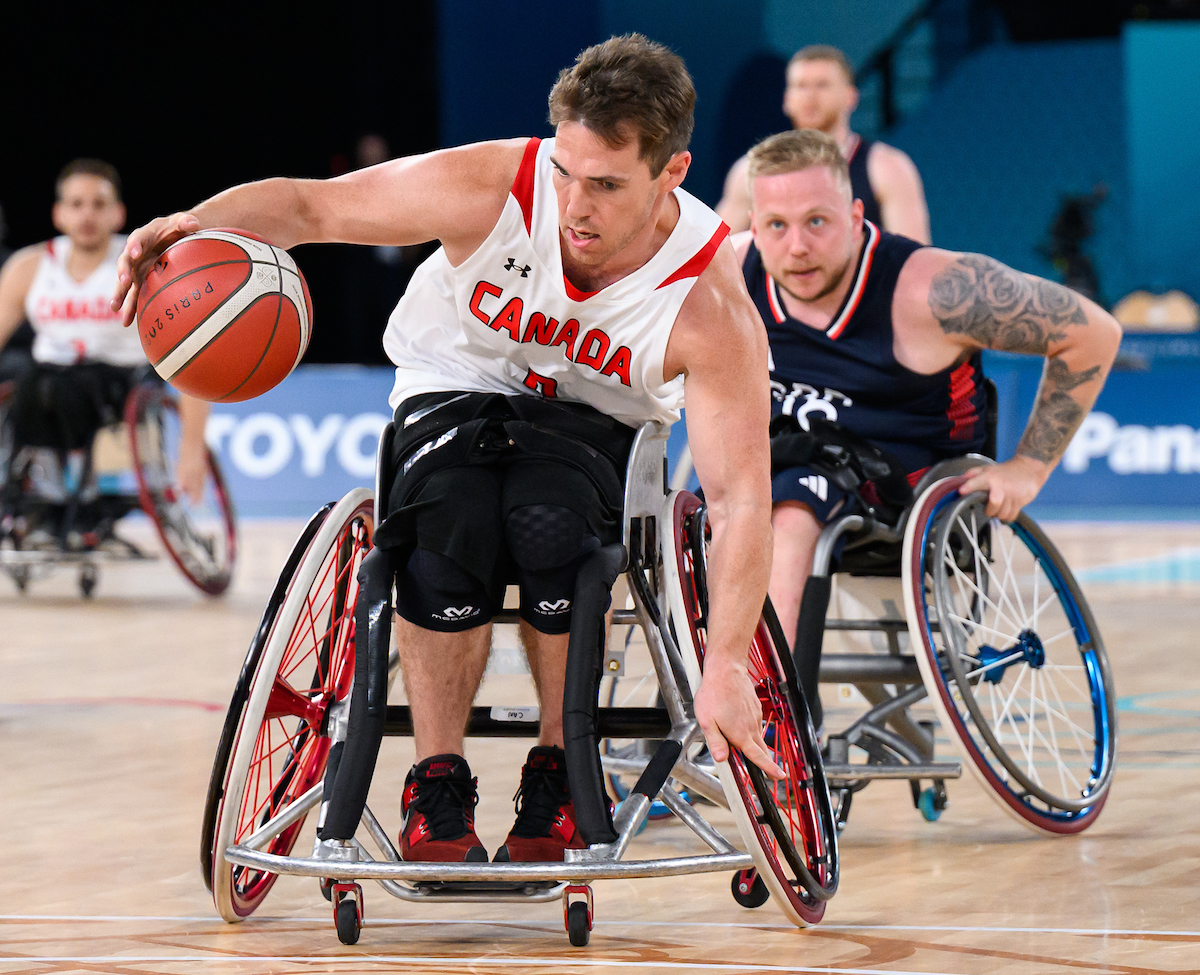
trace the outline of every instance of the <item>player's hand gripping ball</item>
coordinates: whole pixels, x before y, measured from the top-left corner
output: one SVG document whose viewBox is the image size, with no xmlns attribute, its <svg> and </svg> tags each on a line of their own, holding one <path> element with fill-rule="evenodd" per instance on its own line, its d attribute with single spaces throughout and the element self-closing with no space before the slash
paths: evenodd
<svg viewBox="0 0 1200 975">
<path fill-rule="evenodd" d="M 253 398 L 277 385 L 296 367 L 305 351 L 311 334 L 312 309 L 307 284 L 289 253 L 243 231 L 213 229 L 186 236 L 165 250 L 139 290 L 136 322 L 144 352 L 159 375 L 183 393 L 211 402 L 231 402 Z"/>
</svg>

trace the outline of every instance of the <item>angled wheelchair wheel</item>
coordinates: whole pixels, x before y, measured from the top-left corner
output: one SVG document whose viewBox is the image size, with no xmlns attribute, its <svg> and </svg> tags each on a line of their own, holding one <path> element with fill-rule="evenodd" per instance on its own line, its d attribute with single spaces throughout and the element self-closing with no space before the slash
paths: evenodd
<svg viewBox="0 0 1200 975">
<path fill-rule="evenodd" d="M 903 559 L 903 584 L 910 636 L 931 701 L 976 778 L 1007 813 L 1037 833 L 1076 834 L 1094 822 L 1106 801 L 1116 761 L 1116 701 L 1109 664 L 1100 632 L 1077 583 L 1058 551 L 1035 523 L 1023 512 L 1010 524 L 986 517 L 984 494 L 958 495 L 963 478 L 950 478 L 933 484 L 919 499 L 908 522 Z"/>
<path fill-rule="evenodd" d="M 763 709 L 763 734 L 774 759 L 787 773 L 782 783 L 772 781 L 734 749 L 729 760 L 715 765 L 743 839 L 772 898 L 792 922 L 801 926 L 818 922 L 838 886 L 839 868 L 836 825 L 817 740 L 779 625 L 768 600 L 749 649 L 748 668 Z M 681 491 L 668 496 L 663 519 L 669 534 L 664 550 L 664 573 L 671 619 L 693 690 L 698 689 L 703 667 L 708 607 L 706 576 L 707 517 L 703 505 L 694 495 Z"/>
<path fill-rule="evenodd" d="M 230 922 L 245 918 L 261 904 L 277 878 L 276 874 L 230 864 L 222 855 L 229 846 L 243 842 L 321 782 L 331 746 L 330 727 L 335 711 L 347 705 L 354 672 L 354 609 L 358 588 L 357 571 L 372 542 L 373 502 L 369 491 L 357 488 L 309 524 L 284 568 L 240 677 L 213 770 L 202 840 L 212 836 L 211 852 L 202 855 L 202 864 L 209 865 L 213 898 L 221 917 Z M 304 823 L 303 815 L 259 848 L 280 855 L 289 854 Z"/>
<path fill-rule="evenodd" d="M 236 519 L 231 499 L 215 456 L 207 450 L 208 478 L 202 500 L 197 505 L 176 489 L 174 474 L 178 460 L 180 426 L 177 402 L 164 387 L 147 383 L 136 387 L 127 400 L 125 414 L 141 506 L 153 522 L 167 552 L 187 579 L 208 595 L 219 595 L 229 587 L 237 552 Z"/>
</svg>

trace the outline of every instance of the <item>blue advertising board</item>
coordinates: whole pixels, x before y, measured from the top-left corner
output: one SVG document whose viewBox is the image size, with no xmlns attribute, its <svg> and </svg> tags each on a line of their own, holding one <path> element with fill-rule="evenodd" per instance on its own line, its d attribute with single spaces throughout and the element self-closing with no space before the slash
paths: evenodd
<svg viewBox="0 0 1200 975">
<path fill-rule="evenodd" d="M 344 366 L 303 366 L 272 391 L 246 403 L 214 405 L 207 429 L 208 441 L 218 455 L 240 515 L 303 517 L 356 486 L 372 486 L 378 436 L 392 415 L 387 403 L 394 376 L 391 368 Z M 1200 359 L 1139 346 L 1139 356 L 1122 355 L 1131 368 L 1114 370 L 1092 413 L 1088 416 L 1031 511 L 1040 518 L 1200 518 Z M 998 450 L 1001 460 L 1012 455 L 1032 406 L 1043 366 L 1040 358 L 989 353 L 984 368 L 997 384 L 1000 401 Z M 677 424 L 667 448 L 673 471 L 686 442 L 683 424 Z"/>
</svg>

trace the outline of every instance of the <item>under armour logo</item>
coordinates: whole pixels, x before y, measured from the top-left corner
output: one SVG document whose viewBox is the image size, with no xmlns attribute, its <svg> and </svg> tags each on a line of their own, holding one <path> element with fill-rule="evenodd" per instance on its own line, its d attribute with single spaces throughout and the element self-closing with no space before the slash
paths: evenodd
<svg viewBox="0 0 1200 975">
<path fill-rule="evenodd" d="M 558 614 L 564 612 L 570 608 L 571 601 L 565 598 L 561 598 L 551 602 L 547 600 L 542 600 L 537 603 L 538 609 L 545 614 Z"/>
<path fill-rule="evenodd" d="M 451 618 L 463 618 L 475 612 L 475 608 L 469 605 L 461 608 L 451 607 L 446 607 L 443 612 L 447 616 Z"/>
<path fill-rule="evenodd" d="M 517 266 L 515 258 L 510 257 L 504 267 L 507 270 L 519 270 L 522 278 L 528 278 L 528 273 L 531 269 L 531 266 Z"/>
</svg>

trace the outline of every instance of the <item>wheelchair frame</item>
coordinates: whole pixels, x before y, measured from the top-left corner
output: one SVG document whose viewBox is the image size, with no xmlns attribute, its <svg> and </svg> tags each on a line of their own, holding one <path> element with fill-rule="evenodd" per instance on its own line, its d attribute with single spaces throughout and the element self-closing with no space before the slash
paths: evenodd
<svg viewBox="0 0 1200 975">
<path fill-rule="evenodd" d="M 178 503 L 173 485 L 155 463 L 163 456 L 153 437 L 139 435 L 149 423 L 161 423 L 155 412 L 178 412 L 177 402 L 160 384 L 144 381 L 134 385 L 126 399 L 122 421 L 128 435 L 128 446 L 137 488 L 136 494 L 107 494 L 97 491 L 91 505 L 103 498 L 111 507 L 94 530 L 83 533 L 82 544 L 73 547 L 68 541 L 87 492 L 96 490 L 94 464 L 95 440 L 81 451 L 82 463 L 73 487 L 64 486 L 63 514 L 55 548 L 25 548 L 23 535 L 6 519 L 0 527 L 0 543 L 7 538 L 9 546 L 0 545 L 0 565 L 22 593 L 34 578 L 48 574 L 62 564 L 79 566 L 78 585 L 83 598 L 93 596 L 101 561 L 148 561 L 158 558 L 115 531 L 121 517 L 140 509 L 149 517 L 168 555 L 188 581 L 208 595 L 221 595 L 230 583 L 237 550 L 236 515 L 218 463 L 211 450 L 207 451 L 208 475 L 221 516 L 224 551 L 223 563 L 215 568 L 204 565 L 191 549 L 197 543 L 206 552 L 213 550 Z M 14 383 L 0 384 L 0 407 L 10 397 Z M 12 458 L 5 456 L 0 461 L 7 468 Z M 46 500 L 45 507 L 53 507 L 60 502 Z M 120 429 L 117 425 L 101 429 Z"/>
<path fill-rule="evenodd" d="M 1010 525 L 986 518 L 984 494 L 958 499 L 966 470 L 994 462 L 978 454 L 936 464 L 917 484 L 914 504 L 893 528 L 866 514 L 848 514 L 826 525 L 818 538 L 795 637 L 796 658 L 819 652 L 825 631 L 879 633 L 885 636 L 888 652 L 821 654 L 819 683 L 853 684 L 871 705 L 865 713 L 826 739 L 826 773 L 837 801 L 839 829 L 845 826 L 854 794 L 875 778 L 909 779 L 915 805 L 927 820 L 937 820 L 947 803 L 944 780 L 961 777 L 960 762 L 934 762 L 934 728 L 909 716 L 908 708 L 927 697 L 971 773 L 1006 812 L 1037 833 L 1054 835 L 1080 832 L 1093 822 L 1106 801 L 1116 759 L 1116 714 L 1111 675 L 1099 629 L 1064 559 L 1024 512 Z M 851 619 L 827 618 L 836 547 L 846 537 L 841 570 L 854 575 L 900 575 L 905 618 Z M 1008 703 L 987 716 L 977 700 L 977 690 L 1000 683 L 1013 665 L 1028 669 L 1031 692 L 1041 672 L 1042 696 L 1025 709 L 1017 702 L 1018 687 L 1008 692 Z M 1031 608 L 1005 587 L 1021 585 L 1011 563 L 1019 548 L 1030 553 L 1035 586 Z M 1065 673 L 1075 667 L 1070 658 L 1048 660 L 1045 645 L 1073 635 L 1087 687 L 1078 688 Z M 1039 635 L 1039 609 L 1048 615 L 1058 606 L 1067 627 L 1043 642 Z M 1074 736 L 1078 754 L 1065 760 L 1058 753 L 1056 722 Z M 1058 764 L 1059 790 L 1044 782 L 1038 765 Z M 849 763 L 851 747 L 867 752 L 867 763 Z M 1048 734 L 1035 728 L 1039 704 L 1049 725 Z M 898 556 L 900 572 L 886 573 L 888 554 Z M 1003 572 L 991 570 L 995 556 L 1009 559 Z M 1043 576 L 1049 594 L 1042 602 L 1035 584 Z M 910 652 L 901 651 L 899 635 L 909 634 Z M 989 645 L 999 636 L 1010 642 L 1002 650 Z M 1080 716 L 1091 708 L 1092 730 Z M 1012 534 L 1007 552 L 1000 536 Z M 950 551 L 956 538 L 963 552 Z M 1055 682 L 1069 686 L 1065 696 Z"/>
<path fill-rule="evenodd" d="M 584 608 L 587 584 L 577 585 L 564 708 L 568 766 L 579 829 L 589 846 L 568 851 L 562 863 L 405 863 L 367 803 L 361 776 L 349 787 L 343 772 L 354 765 L 355 722 L 380 721 L 380 735 L 412 734 L 408 707 L 379 704 L 399 666 L 379 582 L 365 569 L 371 529 L 378 520 L 383 470 L 390 453 L 390 426 L 381 439 L 374 511 L 369 493 L 360 489 L 314 516 L 284 569 L 237 684 L 215 761 L 201 839 L 201 865 L 221 915 L 231 923 L 250 915 L 280 873 L 315 877 L 332 903 L 339 936 L 345 944 L 357 941 L 362 924 L 362 880 L 375 880 L 389 893 L 407 901 L 564 901 L 564 924 L 574 945 L 587 944 L 593 916 L 592 880 L 731 871 L 738 902 L 756 907 L 772 894 L 791 921 L 801 926 L 819 921 L 838 884 L 837 832 L 818 747 L 782 636 L 768 603 L 750 652 L 750 668 L 764 706 L 765 732 L 789 777 L 778 788 L 737 753 L 714 769 L 692 754 L 703 742 L 691 708 L 691 692 L 700 679 L 707 607 L 704 579 L 704 508 L 691 493 L 666 490 L 666 427 L 647 423 L 637 434 L 627 467 L 623 545 L 601 549 L 597 572 L 605 596 L 624 560 L 634 610 L 614 610 L 612 623 L 641 626 L 662 689 L 662 708 L 596 708 L 600 675 L 620 669 L 620 650 L 604 648 L 603 602 L 589 620 Z M 713 852 L 651 861 L 624 859 L 656 796 Z M 357 837 L 317 839 L 311 858 L 289 855 L 306 814 L 320 805 L 323 825 L 339 819 L 352 789 L 362 789 L 361 820 L 383 857 L 376 860 Z M 607 737 L 646 737 L 659 743 L 646 760 L 604 759 L 605 770 L 641 776 L 610 821 L 596 740 Z M 474 736 L 534 737 L 539 732 L 536 708 L 491 708 L 473 707 L 466 734 Z M 300 616 L 320 619 L 309 640 L 316 671 L 309 691 L 297 692 L 277 675 L 307 666 L 285 656 Z M 732 812 L 749 852 L 740 852 L 668 783 L 668 778 Z M 264 739 L 280 754 L 288 722 L 298 718 L 277 776 Z M 493 622 L 516 622 L 516 611 L 507 611 Z M 246 812 L 250 793 L 267 799 Z M 266 766 L 267 783 L 248 784 Z M 590 694 L 590 716 L 577 707 Z"/>
</svg>

